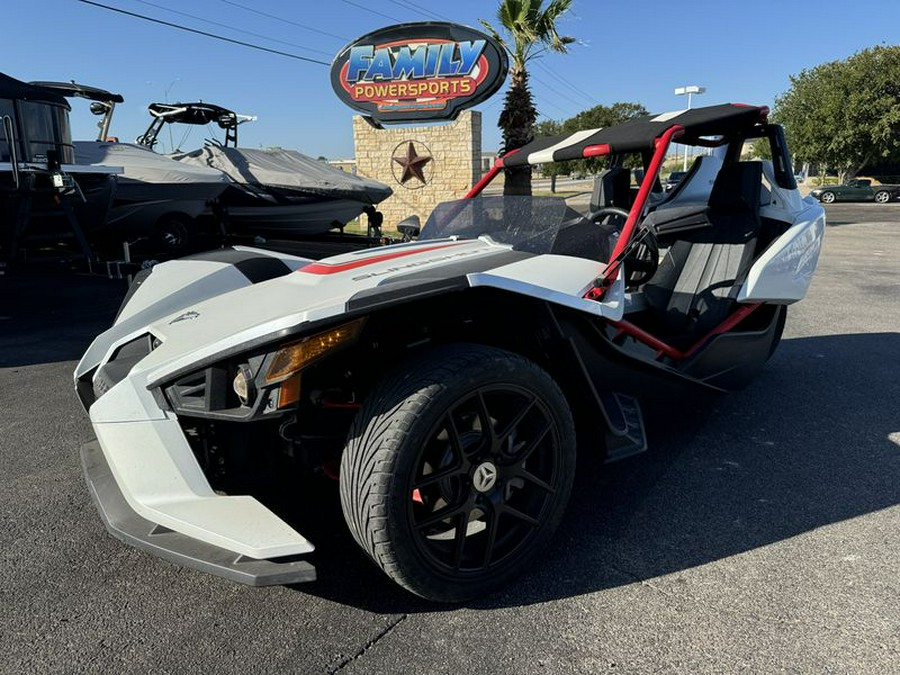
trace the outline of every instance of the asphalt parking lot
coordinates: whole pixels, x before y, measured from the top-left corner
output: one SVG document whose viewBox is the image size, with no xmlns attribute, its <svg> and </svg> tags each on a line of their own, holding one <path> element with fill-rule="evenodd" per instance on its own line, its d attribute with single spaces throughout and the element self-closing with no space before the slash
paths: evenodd
<svg viewBox="0 0 900 675">
<path fill-rule="evenodd" d="M 429 673 L 897 673 L 900 662 L 900 296 L 900 204 L 830 205 L 824 253 L 807 299 L 790 309 L 784 341 L 762 376 L 745 391 L 701 404 L 672 400 L 647 410 L 650 451 L 607 468 L 583 461 L 568 512 L 554 545 L 524 578 L 498 595 L 463 607 L 434 606 L 408 595 L 366 562 L 340 524 L 336 500 L 316 514 L 319 582 L 293 587 L 253 589 L 169 564 L 127 547 L 107 535 L 83 484 L 77 450 L 92 434 L 72 389 L 71 371 L 91 337 L 108 325 L 125 290 L 124 283 L 43 271 L 0 281 L 0 673 L 122 672 Z"/>
</svg>

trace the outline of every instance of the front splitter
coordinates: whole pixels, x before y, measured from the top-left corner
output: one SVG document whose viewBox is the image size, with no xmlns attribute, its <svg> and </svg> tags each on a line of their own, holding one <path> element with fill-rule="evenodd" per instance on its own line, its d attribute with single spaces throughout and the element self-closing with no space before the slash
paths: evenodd
<svg viewBox="0 0 900 675">
<path fill-rule="evenodd" d="M 80 454 L 85 478 L 93 501 L 107 529 L 113 536 L 129 545 L 174 563 L 226 578 L 241 583 L 254 586 L 282 585 L 313 581 L 317 578 L 314 566 L 305 560 L 288 559 L 254 559 L 189 537 L 143 518 L 130 507 L 118 486 L 98 441 L 93 441 L 82 446 Z"/>
</svg>

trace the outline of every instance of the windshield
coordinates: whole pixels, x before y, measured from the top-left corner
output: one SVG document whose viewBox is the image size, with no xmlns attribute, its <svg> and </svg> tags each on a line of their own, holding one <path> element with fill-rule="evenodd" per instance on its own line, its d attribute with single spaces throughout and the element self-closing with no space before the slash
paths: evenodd
<svg viewBox="0 0 900 675">
<path fill-rule="evenodd" d="M 509 196 L 488 196 L 441 203 L 432 212 L 421 232 L 419 240 L 440 239 L 452 236 L 475 238 L 484 235 L 499 243 L 511 245 L 517 249 L 541 253 L 550 251 L 561 227 L 584 219 L 566 206 L 565 200 L 557 197 Z"/>
<path fill-rule="evenodd" d="M 488 237 L 495 242 L 512 246 L 514 250 L 540 254 L 548 253 L 589 259 L 604 262 L 608 260 L 619 231 L 611 224 L 598 224 L 568 207 L 563 199 L 557 197 L 509 196 L 500 195 L 465 199 L 439 204 L 434 210 L 422 230 L 419 240 L 441 239 L 453 236 L 464 238 Z"/>
</svg>

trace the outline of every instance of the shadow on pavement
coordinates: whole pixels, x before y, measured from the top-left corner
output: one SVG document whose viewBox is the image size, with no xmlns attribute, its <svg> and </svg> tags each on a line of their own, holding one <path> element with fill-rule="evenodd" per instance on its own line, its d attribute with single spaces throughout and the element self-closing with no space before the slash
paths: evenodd
<svg viewBox="0 0 900 675">
<path fill-rule="evenodd" d="M 534 562 L 534 569 L 501 592 L 470 606 L 484 608 L 527 605 L 586 594 L 691 568 L 791 538 L 814 529 L 900 504 L 900 398 L 899 333 L 826 336 L 785 340 L 758 380 L 743 392 L 701 401 L 678 399 L 645 405 L 650 451 L 615 465 L 602 466 L 583 448 L 571 503 L 551 550 Z M 78 359 L 94 336 L 110 325 L 126 289 L 126 282 L 47 271 L 0 276 L 0 368 Z M 379 613 L 410 613 L 448 608 L 414 598 L 386 578 L 354 544 L 342 520 L 335 483 L 307 496 L 307 505 L 292 521 L 317 544 L 316 563 L 320 581 L 297 586 L 297 590 Z"/>
<path fill-rule="evenodd" d="M 14 367 L 79 359 L 95 336 L 110 327 L 127 289 L 126 281 L 108 279 L 104 277 L 75 274 L 69 270 L 43 266 L 31 269 L 4 274 L 0 280 L 0 367 Z"/>
<path fill-rule="evenodd" d="M 759 379 L 745 391 L 701 402 L 679 402 L 645 407 L 650 445 L 649 453 L 603 468 L 583 452 L 572 500 L 552 549 L 534 563 L 534 570 L 498 594 L 469 605 L 476 608 L 521 606 L 590 593 L 688 569 L 791 538 L 814 529 L 900 504 L 900 391 L 896 355 L 900 350 L 900 333 L 831 336 L 785 340 Z M 417 599 L 395 586 L 357 551 L 333 504 L 317 513 L 317 563 L 320 581 L 296 587 L 300 591 L 380 613 L 410 613 L 450 608 Z"/>
</svg>

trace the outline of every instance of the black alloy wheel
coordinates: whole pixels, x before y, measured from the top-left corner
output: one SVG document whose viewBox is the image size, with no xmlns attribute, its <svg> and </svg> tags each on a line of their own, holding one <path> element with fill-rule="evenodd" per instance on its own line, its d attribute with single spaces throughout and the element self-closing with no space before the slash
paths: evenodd
<svg viewBox="0 0 900 675">
<path fill-rule="evenodd" d="M 575 448 L 573 423 L 564 395 L 546 372 L 520 355 L 478 345 L 455 345 L 438 349 L 404 365 L 375 388 L 351 429 L 341 467 L 341 497 L 345 518 L 357 542 L 389 576 L 413 593 L 432 600 L 456 602 L 479 597 L 513 578 L 546 543 L 562 516 L 574 476 Z"/>
</svg>

